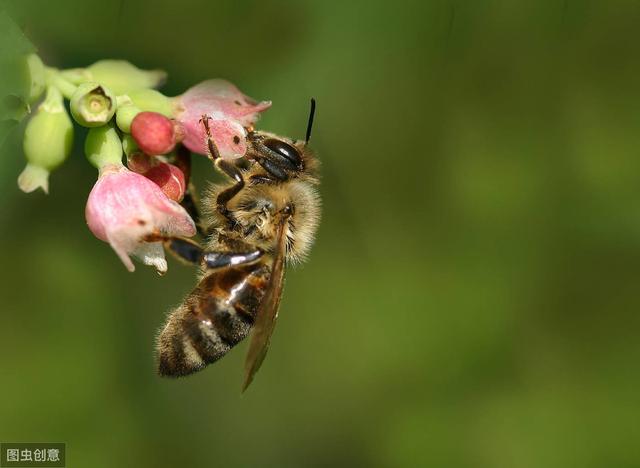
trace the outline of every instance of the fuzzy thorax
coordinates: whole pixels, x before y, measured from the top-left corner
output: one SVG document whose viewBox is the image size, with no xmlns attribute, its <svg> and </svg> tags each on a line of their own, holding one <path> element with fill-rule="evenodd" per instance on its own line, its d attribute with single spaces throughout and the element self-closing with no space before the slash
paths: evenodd
<svg viewBox="0 0 640 468">
<path fill-rule="evenodd" d="M 234 230 L 245 242 L 255 245 L 266 251 L 273 251 L 275 247 L 279 213 L 289 204 L 294 210 L 288 221 L 286 260 L 295 263 L 303 261 L 311 247 L 320 218 L 320 199 L 313 183 L 302 179 L 293 179 L 276 185 L 264 184 L 247 186 L 228 203 L 227 208 L 237 224 Z M 217 195 L 229 185 L 212 185 L 203 201 L 203 206 L 208 208 L 208 225 L 212 228 L 220 228 L 227 224 L 228 220 L 215 210 Z"/>
</svg>

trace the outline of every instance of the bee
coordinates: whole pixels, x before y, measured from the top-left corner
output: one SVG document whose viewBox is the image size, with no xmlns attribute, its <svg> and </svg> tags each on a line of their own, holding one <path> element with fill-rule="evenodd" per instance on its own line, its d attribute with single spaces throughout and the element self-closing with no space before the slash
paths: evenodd
<svg viewBox="0 0 640 468">
<path fill-rule="evenodd" d="M 179 258 L 200 267 L 200 277 L 197 285 L 179 306 L 169 313 L 166 323 L 159 333 L 156 344 L 158 371 L 161 376 L 174 377 L 189 375 L 220 359 L 252 331 L 252 335 L 245 362 L 244 391 L 252 381 L 266 354 L 275 325 L 284 284 L 285 264 L 303 262 L 311 247 L 320 217 L 320 198 L 317 191 L 319 162 L 308 146 L 316 103 L 312 100 L 305 140 L 295 140 L 266 132 L 247 129 L 247 154 L 239 160 L 232 161 L 221 158 L 213 141 L 206 116 L 200 121 L 205 128 L 209 155 L 215 167 L 228 177 L 228 181 L 211 187 L 202 199 L 203 220 L 198 223 L 207 239 L 203 247 L 189 239 L 177 238 L 164 239 L 166 247 Z M 186 206 L 193 214 L 195 204 L 186 198 Z"/>
</svg>

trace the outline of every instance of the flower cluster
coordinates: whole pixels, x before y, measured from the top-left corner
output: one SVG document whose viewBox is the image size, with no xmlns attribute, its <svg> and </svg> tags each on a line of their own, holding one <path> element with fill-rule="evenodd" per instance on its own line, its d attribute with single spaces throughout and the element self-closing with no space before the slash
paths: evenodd
<svg viewBox="0 0 640 468">
<path fill-rule="evenodd" d="M 166 74 L 159 70 L 142 70 L 123 60 L 102 60 L 86 68 L 62 70 L 46 67 L 38 56 L 32 54 L 26 59 L 31 83 L 30 103 L 39 103 L 26 125 L 23 144 L 27 164 L 18 178 L 18 186 L 26 193 L 40 188 L 48 194 L 50 173 L 61 165 L 72 151 L 74 123 L 88 129 L 84 149 L 88 161 L 98 169 L 98 178 L 88 197 L 85 214 L 88 227 L 97 238 L 109 243 L 128 269 L 135 270 L 130 255 L 163 274 L 167 268 L 162 243 L 153 239 L 175 236 L 192 237 L 196 232 L 195 223 L 180 204 L 188 184 L 187 176 L 174 162 L 176 151 L 186 150 L 207 155 L 206 135 L 201 120 L 203 115 L 208 116 L 212 138 L 222 158 L 232 159 L 244 156 L 246 132 L 256 121 L 260 113 L 270 107 L 270 101 L 257 102 L 248 97 L 232 84 L 222 80 L 210 80 L 196 85 L 177 97 L 168 97 L 156 90 L 166 79 Z M 69 114 L 64 100 L 69 99 Z"/>
</svg>

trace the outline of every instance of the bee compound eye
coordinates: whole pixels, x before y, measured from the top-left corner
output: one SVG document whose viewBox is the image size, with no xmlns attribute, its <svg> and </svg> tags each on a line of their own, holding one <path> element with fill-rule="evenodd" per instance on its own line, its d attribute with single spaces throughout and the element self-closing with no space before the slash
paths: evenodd
<svg viewBox="0 0 640 468">
<path fill-rule="evenodd" d="M 289 144 L 284 141 L 276 139 L 268 139 L 264 141 L 264 145 L 272 151 L 276 153 L 284 158 L 289 162 L 298 168 L 300 166 L 302 161 L 299 151 L 293 146 Z"/>
</svg>

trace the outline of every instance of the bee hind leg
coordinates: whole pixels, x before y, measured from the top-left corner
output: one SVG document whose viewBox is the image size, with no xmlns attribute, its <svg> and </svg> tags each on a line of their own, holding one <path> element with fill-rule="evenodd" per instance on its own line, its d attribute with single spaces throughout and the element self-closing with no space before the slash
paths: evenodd
<svg viewBox="0 0 640 468">
<path fill-rule="evenodd" d="M 260 259 L 265 254 L 262 250 L 257 248 L 243 252 L 221 252 L 204 250 L 199 244 L 188 239 L 182 238 L 172 237 L 164 239 L 165 247 L 179 259 L 187 263 L 200 266 L 201 265 L 209 269 L 215 269 L 252 263 Z"/>
</svg>

